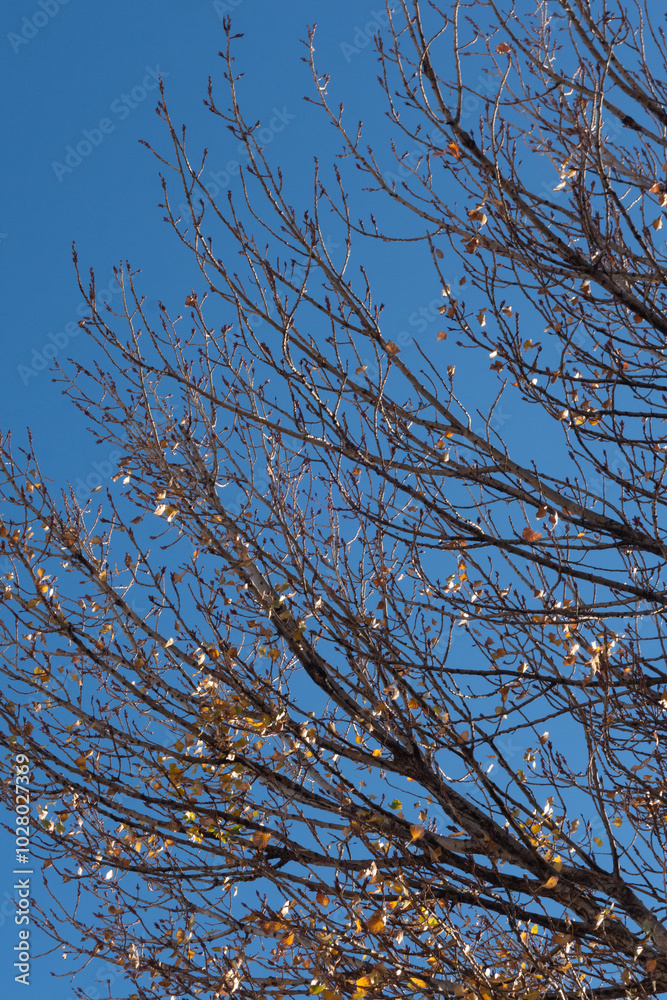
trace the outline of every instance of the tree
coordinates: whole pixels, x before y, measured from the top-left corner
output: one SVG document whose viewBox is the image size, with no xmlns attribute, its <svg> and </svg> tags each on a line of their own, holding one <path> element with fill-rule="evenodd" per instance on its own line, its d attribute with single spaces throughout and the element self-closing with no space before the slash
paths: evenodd
<svg viewBox="0 0 667 1000">
<path fill-rule="evenodd" d="M 91 314 L 82 324 L 99 349 L 99 364 L 62 376 L 73 402 L 90 416 L 98 440 L 122 449 L 116 488 L 104 491 L 99 511 L 48 491 L 31 446 L 16 459 L 3 443 L 3 544 L 15 567 L 5 580 L 2 721 L 9 761 L 29 762 L 40 814 L 32 840 L 50 879 L 75 879 L 98 908 L 67 916 L 68 933 L 46 909 L 41 920 L 56 942 L 116 964 L 138 996 L 345 997 L 598 998 L 659 995 L 667 990 L 664 570 L 666 258 L 660 234 L 667 191 L 664 37 L 639 4 L 562 0 L 502 8 L 495 2 L 440 7 L 400 0 L 377 44 L 396 161 L 391 175 L 331 101 L 309 46 L 315 101 L 339 132 L 344 152 L 331 173 L 316 165 L 313 204 L 291 207 L 283 180 L 238 104 L 230 22 L 223 57 L 232 104 L 224 111 L 210 85 L 208 108 L 248 149 L 238 195 L 217 204 L 160 96 L 171 152 L 154 154 L 183 184 L 178 193 L 163 179 L 166 217 L 202 274 L 179 325 L 164 305 L 153 323 L 130 265 L 118 269 L 124 290 L 121 314 L 96 303 L 94 278 L 79 281 Z M 423 252 L 443 293 L 442 330 L 425 344 L 392 342 L 372 292 L 373 254 L 383 240 Z M 495 400 L 477 416 L 457 391 L 456 359 L 474 359 L 481 392 L 498 381 Z M 502 392 L 522 414 L 527 446 L 494 430 L 494 408 Z M 346 231 L 344 260 L 337 264 L 324 234 L 330 213 Z M 361 175 L 369 214 L 355 222 L 352 189 Z M 458 257 L 466 277 L 451 289 L 445 269 Z M 14 771 L 3 792 L 14 807 Z M 189 218 L 174 207 L 185 196 Z"/>
</svg>

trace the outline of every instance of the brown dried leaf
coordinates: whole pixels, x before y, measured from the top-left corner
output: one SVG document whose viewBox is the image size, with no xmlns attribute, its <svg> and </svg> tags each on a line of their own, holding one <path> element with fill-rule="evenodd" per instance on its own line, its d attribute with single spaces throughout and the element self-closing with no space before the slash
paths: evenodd
<svg viewBox="0 0 667 1000">
<path fill-rule="evenodd" d="M 522 532 L 522 538 L 529 543 L 533 543 L 542 538 L 542 533 L 536 532 L 530 527 L 525 527 Z"/>
</svg>

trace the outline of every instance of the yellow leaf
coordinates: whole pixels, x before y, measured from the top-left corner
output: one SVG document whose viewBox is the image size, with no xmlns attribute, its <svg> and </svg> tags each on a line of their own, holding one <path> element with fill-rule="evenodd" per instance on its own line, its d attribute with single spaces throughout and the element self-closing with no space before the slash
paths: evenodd
<svg viewBox="0 0 667 1000">
<path fill-rule="evenodd" d="M 427 988 L 427 983 L 423 979 L 416 977 L 410 977 L 410 983 L 420 988 Z"/>
<path fill-rule="evenodd" d="M 551 876 L 547 881 L 542 887 L 543 888 L 549 889 L 553 888 L 557 885 L 558 881 L 558 876 Z"/>
<path fill-rule="evenodd" d="M 366 923 L 366 929 L 371 933 L 380 933 L 385 927 L 385 921 L 381 911 L 378 911 L 368 919 Z"/>
<path fill-rule="evenodd" d="M 425 832 L 423 827 L 418 825 L 410 825 L 411 838 L 412 842 L 422 838 Z"/>
<path fill-rule="evenodd" d="M 364 975 L 357 980 L 355 985 L 359 988 L 362 989 L 371 987 L 373 985 L 373 981 L 371 977 L 367 975 Z"/>
</svg>

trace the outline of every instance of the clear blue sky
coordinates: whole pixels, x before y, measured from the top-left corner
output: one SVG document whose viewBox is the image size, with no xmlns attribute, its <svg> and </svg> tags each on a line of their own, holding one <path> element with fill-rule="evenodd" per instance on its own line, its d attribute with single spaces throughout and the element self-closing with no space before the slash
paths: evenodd
<svg viewBox="0 0 667 1000">
<path fill-rule="evenodd" d="M 143 270 L 142 289 L 152 301 L 159 297 L 178 312 L 190 287 L 192 269 L 162 218 L 158 164 L 138 140 L 144 139 L 166 150 L 166 132 L 155 114 L 157 74 L 163 75 L 173 122 L 187 122 L 193 149 L 209 148 L 208 170 L 218 175 L 222 187 L 231 182 L 224 167 L 236 157 L 236 143 L 203 106 L 208 75 L 215 77 L 220 103 L 226 105 L 219 49 L 223 47 L 222 14 L 230 11 L 235 31 L 246 33 L 236 44 L 237 69 L 246 72 L 240 92 L 245 109 L 271 131 L 271 161 L 284 167 L 293 190 L 312 185 L 312 154 L 331 155 L 336 149 L 331 128 L 302 98 L 313 88 L 308 69 L 301 61 L 307 25 L 318 22 L 317 53 L 322 72 L 331 73 L 330 93 L 346 103 L 352 123 L 364 116 L 371 136 L 381 131 L 384 106 L 376 78 L 378 67 L 371 39 L 385 7 L 362 0 L 189 0 L 117 0 L 114 4 L 81 0 L 17 0 L 0 10 L 0 78 L 3 92 L 1 170 L 5 198 L 0 230 L 2 274 L 2 393 L 0 397 L 0 430 L 25 441 L 25 427 L 31 426 L 44 471 L 59 483 L 73 482 L 80 493 L 109 478 L 108 455 L 95 449 L 82 417 L 63 398 L 48 369 L 51 357 L 86 359 L 88 350 L 78 326 L 80 300 L 71 260 L 71 244 L 75 240 L 83 270 L 95 266 L 99 289 L 113 293 L 112 267 L 122 259 Z M 435 344 L 441 292 L 423 248 L 418 254 L 378 248 L 373 264 L 381 280 L 377 298 L 388 302 L 385 336 L 396 341 L 404 331 Z M 0 910 L 2 979 L 7 1000 L 27 995 L 26 988 L 14 984 L 11 966 L 15 927 L 5 904 L 12 891 L 11 839 L 0 835 Z M 67 979 L 51 980 L 50 972 L 63 973 L 64 964 L 58 952 L 32 963 L 32 996 L 46 987 L 55 1000 L 68 1000 L 72 994 Z M 498 411 L 501 421 L 511 428 L 512 410 L 503 404 Z M 93 992 L 94 971 L 91 967 L 79 984 Z M 461 274 L 453 264 L 452 285 Z M 34 892 L 40 893 L 38 876 L 33 877 Z"/>
<path fill-rule="evenodd" d="M 220 103 L 227 106 L 218 51 L 224 46 L 221 16 L 230 11 L 235 31 L 246 33 L 237 43 L 237 67 L 246 73 L 240 92 L 247 110 L 273 132 L 271 155 L 289 171 L 293 185 L 309 184 L 315 149 L 333 151 L 331 130 L 302 99 L 312 86 L 301 43 L 309 23 L 318 22 L 317 50 L 323 71 L 331 72 L 336 94 L 349 104 L 353 121 L 366 110 L 370 125 L 382 115 L 381 97 L 376 83 L 377 63 L 371 40 L 384 5 L 348 0 L 293 0 L 279 5 L 273 0 L 197 0 L 187 3 L 170 0 L 118 0 L 113 4 L 80 0 L 18 0 L 0 10 L 0 77 L 3 91 L 1 169 L 4 198 L 0 243 L 3 280 L 0 430 L 24 442 L 26 426 L 32 428 L 43 469 L 58 483 L 72 482 L 83 492 L 109 476 L 108 456 L 95 448 L 82 417 L 64 400 L 49 371 L 51 357 L 84 359 L 89 354 L 78 325 L 80 298 L 70 257 L 74 240 L 84 269 L 94 265 L 99 287 L 113 293 L 112 266 L 125 259 L 143 270 L 143 289 L 152 300 L 159 297 L 179 309 L 190 286 L 189 265 L 162 219 L 158 164 L 138 139 L 166 148 L 164 130 L 155 113 L 157 73 L 163 77 L 174 122 L 187 122 L 193 148 L 209 147 L 209 168 L 226 185 L 225 164 L 236 157 L 236 144 L 203 107 L 208 75 L 217 80 Z M 13 915 L 13 841 L 4 831 L 0 836 L 0 956 L 4 996 L 11 1000 L 47 989 L 54 1000 L 68 1000 L 73 995 L 67 979 L 52 979 L 66 969 L 59 951 L 32 962 L 30 990 L 13 982 L 13 946 L 18 941 Z M 424 263 L 414 262 L 413 297 L 399 304 L 392 333 L 410 332 L 426 322 L 435 337 L 440 290 Z M 106 991 L 91 966 L 78 984 L 101 997 Z M 45 904 L 37 872 L 31 882 L 38 901 Z M 111 993 L 123 993 L 117 980 Z"/>
</svg>

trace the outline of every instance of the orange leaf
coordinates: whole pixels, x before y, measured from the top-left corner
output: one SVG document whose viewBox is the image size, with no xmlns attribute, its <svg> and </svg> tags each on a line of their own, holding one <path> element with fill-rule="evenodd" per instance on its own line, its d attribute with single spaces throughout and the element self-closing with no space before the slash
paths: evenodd
<svg viewBox="0 0 667 1000">
<path fill-rule="evenodd" d="M 252 841 L 255 846 L 262 850 L 266 848 L 271 838 L 271 832 L 255 831 L 252 836 Z"/>
<path fill-rule="evenodd" d="M 455 142 L 450 142 L 446 148 L 447 152 L 457 160 L 460 160 L 462 156 L 462 152 L 459 144 Z"/>
<path fill-rule="evenodd" d="M 329 898 L 324 892 L 318 891 L 316 895 L 316 899 L 319 904 L 324 907 L 328 906 L 329 902 Z"/>
<path fill-rule="evenodd" d="M 442 341 L 446 339 L 448 334 L 444 331 L 439 331 L 437 335 L 437 341 Z"/>
<path fill-rule="evenodd" d="M 502 54 L 506 54 L 511 52 L 511 47 L 509 43 L 505 42 L 501 42 L 495 49 L 496 53 Z"/>
<path fill-rule="evenodd" d="M 399 353 L 400 349 L 393 341 L 387 341 L 385 349 L 388 354 L 393 355 Z"/>
<path fill-rule="evenodd" d="M 538 540 L 542 537 L 542 533 L 537 532 L 533 531 L 530 527 L 525 527 L 522 532 L 522 538 L 526 541 L 530 543 L 536 542 Z"/>
</svg>

